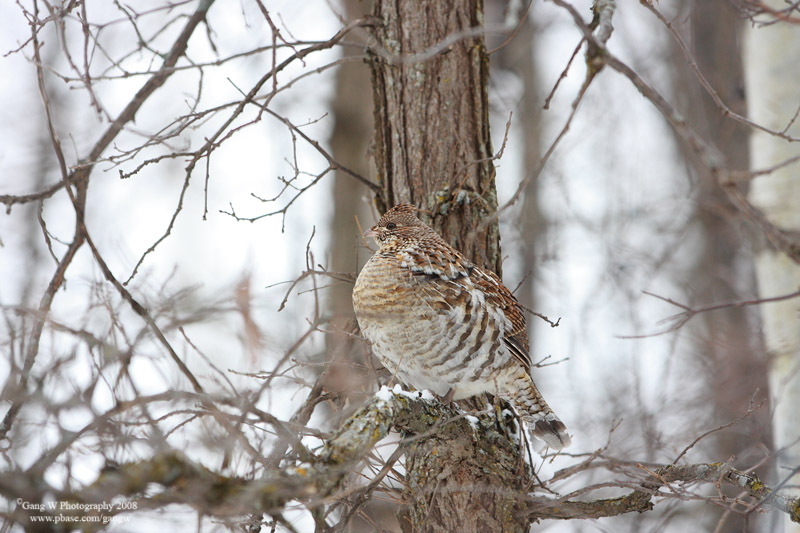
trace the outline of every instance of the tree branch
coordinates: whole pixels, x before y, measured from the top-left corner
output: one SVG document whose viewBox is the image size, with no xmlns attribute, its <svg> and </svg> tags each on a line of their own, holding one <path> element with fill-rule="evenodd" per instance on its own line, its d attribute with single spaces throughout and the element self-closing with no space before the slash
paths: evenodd
<svg viewBox="0 0 800 533">
<path fill-rule="evenodd" d="M 530 516 L 536 519 L 558 519 L 562 520 L 598 518 L 616 516 L 633 512 L 643 512 L 655 509 L 652 497 L 683 497 L 685 488 L 671 485 L 677 482 L 684 483 L 705 482 L 717 484 L 722 483 L 746 491 L 748 495 L 760 502 L 760 505 L 787 513 L 792 521 L 800 522 L 800 498 L 791 498 L 778 493 L 760 481 L 756 474 L 748 474 L 729 467 L 726 463 L 701 463 L 686 465 L 666 465 L 655 470 L 639 467 L 649 472 L 648 478 L 635 490 L 623 496 L 613 498 L 588 501 L 578 501 L 567 499 L 551 499 L 539 498 L 531 500 Z M 660 488 L 668 488 L 671 492 L 661 492 Z M 621 482 L 610 486 L 622 486 Z M 603 484 L 604 489 L 610 484 Z"/>
<path fill-rule="evenodd" d="M 74 512 L 76 516 L 92 512 L 90 505 L 109 501 L 116 497 L 138 498 L 141 507 L 160 507 L 176 503 L 190 505 L 209 515 L 228 518 L 259 512 L 278 515 L 290 501 L 299 500 L 313 507 L 323 504 L 340 491 L 346 474 L 359 471 L 359 465 L 381 439 L 395 429 L 408 436 L 401 446 L 433 433 L 444 438 L 455 438 L 475 434 L 475 439 L 491 441 L 490 433 L 499 431 L 493 413 L 481 413 L 477 421 L 469 420 L 456 409 L 445 406 L 424 393 L 410 392 L 383 387 L 373 399 L 348 419 L 309 462 L 283 468 L 273 468 L 261 479 L 247 479 L 219 474 L 192 461 L 179 452 L 169 451 L 144 460 L 105 468 L 92 485 L 70 492 L 53 489 L 21 472 L 11 473 L 0 480 L 0 495 L 17 497 L 21 494 L 30 501 L 36 501 L 46 493 L 54 494 L 59 500 L 79 503 Z M 614 481 L 579 490 L 562 498 L 533 497 L 520 493 L 519 499 L 528 500 L 527 513 L 529 519 L 585 519 L 615 516 L 654 509 L 653 498 L 685 497 L 685 483 L 723 483 L 744 491 L 762 506 L 787 513 L 793 521 L 800 522 L 800 498 L 784 496 L 761 482 L 757 476 L 731 468 L 725 463 L 701 463 L 687 465 L 637 466 L 635 473 L 645 472 L 646 476 L 631 492 L 618 497 L 584 501 L 573 500 L 577 495 L 602 487 L 631 488 L 630 482 Z M 15 519 L 27 524 L 26 511 L 19 507 L 13 513 Z M 142 496 L 153 484 L 161 486 L 163 491 L 147 496 Z M 370 483 L 358 490 L 374 490 L 376 484 Z"/>
<path fill-rule="evenodd" d="M 573 20 L 590 47 L 594 47 L 597 51 L 592 56 L 592 65 L 587 74 L 587 81 L 592 80 L 603 64 L 627 78 L 637 89 L 663 116 L 678 135 L 705 166 L 709 175 L 715 180 L 726 194 L 733 205 L 749 220 L 762 231 L 765 236 L 775 247 L 783 252 L 795 262 L 800 264 L 800 236 L 777 227 L 768 220 L 763 213 L 752 205 L 735 185 L 736 181 L 740 181 L 741 172 L 733 171 L 725 167 L 723 157 L 719 150 L 695 131 L 686 119 L 671 105 L 669 101 L 643 79 L 630 67 L 609 51 L 593 32 L 593 28 L 585 22 L 575 7 L 564 0 L 550 0 L 555 4 L 569 12 Z"/>
</svg>

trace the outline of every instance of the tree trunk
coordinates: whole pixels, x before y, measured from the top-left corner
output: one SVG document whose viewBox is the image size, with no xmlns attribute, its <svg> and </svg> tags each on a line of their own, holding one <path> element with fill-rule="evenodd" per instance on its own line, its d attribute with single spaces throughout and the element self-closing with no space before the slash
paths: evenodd
<svg viewBox="0 0 800 533">
<path fill-rule="evenodd" d="M 695 350 L 695 370 L 707 383 L 703 397 L 691 399 L 693 405 L 713 406 L 714 424 L 722 425 L 741 416 L 757 392 L 756 402 L 766 397 L 768 363 L 763 342 L 758 333 L 760 323 L 754 308 L 730 307 L 705 314 L 687 325 Z M 741 244 L 751 240 L 735 208 L 716 180 L 706 174 L 707 166 L 686 149 L 684 154 L 701 176 L 696 180 L 692 229 L 702 238 L 689 273 L 681 278 L 691 281 L 686 290 L 688 299 L 699 304 L 745 300 L 752 296 L 756 280 L 750 258 L 753 249 Z M 690 0 L 690 40 L 697 64 L 721 99 L 736 113 L 746 115 L 743 85 L 741 42 L 745 24 L 738 11 L 726 0 Z M 676 44 L 670 56 L 675 66 L 675 93 L 688 99 L 684 115 L 708 139 L 713 139 L 728 168 L 747 169 L 749 162 L 747 147 L 749 127 L 723 115 L 718 106 L 697 82 L 696 76 L 689 69 L 679 48 Z M 764 451 L 755 444 L 770 444 L 770 408 L 765 406 L 737 426 L 738 431 L 720 432 L 715 439 L 714 457 L 735 457 L 734 465 L 748 468 L 758 462 Z M 720 510 L 715 514 L 705 512 L 695 517 L 711 530 L 723 519 L 725 531 L 756 531 L 747 516 Z M 765 465 L 758 472 L 766 478 L 770 471 L 770 465 Z"/>
<path fill-rule="evenodd" d="M 484 223 L 497 207 L 489 124 L 487 91 L 488 59 L 481 34 L 483 4 L 481 0 L 425 0 L 417 2 L 398 0 L 376 0 L 374 13 L 379 25 L 373 33 L 378 51 L 371 59 L 373 88 L 375 101 L 375 160 L 384 195 L 378 202 L 381 211 L 402 202 L 412 203 L 423 209 L 423 218 L 467 256 L 478 264 L 500 273 L 499 235 L 496 220 Z"/>
<path fill-rule="evenodd" d="M 326 413 L 333 427 L 339 427 L 343 421 L 337 417 L 345 417 L 352 413 L 352 406 L 361 404 L 365 395 L 370 393 L 375 385 L 374 373 L 364 359 L 369 356 L 353 334 L 357 329 L 352 306 L 352 283 L 332 279 L 327 292 L 327 306 L 330 316 L 326 335 L 325 372 L 322 383 L 325 391 L 339 395 L 334 401 L 340 408 Z M 345 61 L 337 69 L 335 93 L 331 103 L 333 126 L 329 141 L 333 159 L 365 177 L 374 176 L 369 162 L 369 151 L 373 128 L 370 95 L 370 73 L 365 61 Z M 372 219 L 371 198 L 360 183 L 344 172 L 336 170 L 333 181 L 333 212 L 329 224 L 328 265 L 332 271 L 342 273 L 357 273 L 362 265 L 358 261 L 363 240 L 356 222 L 356 216 L 364 224 Z M 349 533 L 365 533 L 374 531 L 374 524 L 392 524 L 397 506 L 383 498 L 371 498 L 347 525 Z M 341 4 L 348 22 L 363 18 L 371 6 L 361 0 L 344 0 Z M 354 48 L 344 47 L 344 56 L 355 56 L 361 52 Z M 317 410 L 328 408 L 321 406 Z"/>
<path fill-rule="evenodd" d="M 487 89 L 488 58 L 480 32 L 483 6 L 481 0 L 425 0 L 412 2 L 400 0 L 376 0 L 374 13 L 379 23 L 374 30 L 377 52 L 370 57 L 375 105 L 375 161 L 385 194 L 378 201 L 380 210 L 404 201 L 422 208 L 422 217 L 474 262 L 500 273 L 499 235 L 497 221 L 489 218 L 497 209 L 489 125 Z M 400 523 L 405 531 L 528 531 L 528 520 L 519 516 L 531 479 L 522 460 L 522 450 L 501 433 L 495 442 L 476 442 L 474 435 L 444 435 L 434 432 L 423 437 L 417 435 L 406 454 L 407 507 L 401 511 Z"/>
<path fill-rule="evenodd" d="M 363 61 L 346 61 L 338 67 L 336 79 L 336 91 L 331 104 L 334 123 L 330 138 L 331 151 L 335 160 L 364 176 L 371 176 L 368 160 L 368 153 L 373 126 L 369 99 L 365 97 L 370 89 L 370 79 L 368 67 Z M 340 272 L 358 272 L 358 248 L 361 241 L 355 218 L 357 214 L 361 220 L 370 215 L 368 199 L 361 184 L 342 171 L 335 171 L 333 183 L 333 211 L 330 230 L 332 241 L 329 249 L 332 270 Z M 336 283 L 329 289 L 329 307 L 334 315 L 352 317 L 352 285 L 348 283 Z M 348 21 L 363 18 L 365 6 L 360 0 L 345 0 L 343 4 Z M 345 47 L 345 54 L 350 49 Z"/>
<path fill-rule="evenodd" d="M 329 143 L 333 157 L 338 162 L 363 176 L 372 175 L 368 159 L 368 153 L 373 128 L 370 102 L 363 97 L 370 92 L 370 76 L 368 66 L 362 61 L 345 61 L 337 68 L 336 89 L 331 105 L 334 120 Z M 350 396 L 363 395 L 374 386 L 374 376 L 365 369 L 363 349 L 355 349 L 353 332 L 358 328 L 353 315 L 351 282 L 333 279 L 327 291 L 327 308 L 330 314 L 325 355 L 327 364 L 324 385 L 326 391 L 341 394 L 341 402 L 347 403 Z M 370 208 L 370 198 L 361 185 L 347 173 L 336 170 L 333 182 L 333 211 L 329 225 L 328 265 L 331 271 L 344 274 L 357 273 L 360 267 L 358 260 L 362 240 L 356 220 L 368 221 L 372 215 Z M 343 4 L 348 21 L 363 18 L 365 6 L 358 0 L 345 0 Z M 345 47 L 345 55 L 351 49 Z"/>
<path fill-rule="evenodd" d="M 796 116 L 800 93 L 800 25 L 784 22 L 750 26 L 746 35 L 745 75 L 750 119 L 776 131 L 781 131 L 788 127 L 786 134 L 800 138 L 800 123 Z M 773 432 L 775 449 L 780 451 L 776 471 L 781 481 L 800 464 L 800 341 L 800 300 L 796 298 L 760 306 L 764 326 L 763 331 L 771 363 L 769 380 L 773 405 Z M 796 163 L 755 178 L 751 181 L 750 200 L 777 227 L 785 231 L 800 231 L 800 182 Z M 756 272 L 760 297 L 770 297 L 795 292 L 800 286 L 800 266 L 784 253 L 766 246 L 756 258 Z M 751 166 L 754 170 L 768 168 L 800 154 L 800 146 L 764 132 L 753 130 L 750 141 Z M 800 524 L 787 521 L 784 532 L 800 533 Z M 786 7 L 781 0 L 764 1 L 777 11 Z M 799 487 L 800 475 L 796 474 L 786 485 Z"/>
<path fill-rule="evenodd" d="M 500 24 L 504 18 L 509 17 L 513 20 L 521 20 L 514 37 L 508 41 L 508 35 L 501 33 L 489 39 L 488 46 L 492 53 L 492 73 L 497 69 L 511 71 L 521 82 L 522 88 L 517 107 L 514 111 L 515 126 L 519 132 L 511 138 L 523 151 L 518 172 L 522 178 L 538 166 L 542 155 L 541 138 L 543 97 L 538 78 L 535 51 L 539 45 L 537 38 L 541 32 L 537 32 L 527 3 L 514 4 L 503 0 L 493 0 L 486 3 L 487 11 L 491 8 L 494 12 L 493 23 Z M 538 275 L 538 265 L 543 253 L 542 244 L 546 242 L 547 220 L 540 209 L 539 178 L 534 176 L 527 185 L 515 209 L 510 213 L 514 218 L 513 224 L 522 238 L 514 243 L 515 253 L 519 258 L 519 270 L 517 274 L 521 280 L 515 294 L 522 304 L 539 311 L 536 298 L 535 281 Z M 514 8 L 516 13 L 507 13 Z"/>
</svg>

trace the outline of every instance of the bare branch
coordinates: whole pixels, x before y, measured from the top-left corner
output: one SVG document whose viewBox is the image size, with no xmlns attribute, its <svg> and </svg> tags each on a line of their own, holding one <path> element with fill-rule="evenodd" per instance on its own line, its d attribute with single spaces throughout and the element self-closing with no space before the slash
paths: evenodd
<svg viewBox="0 0 800 533">
<path fill-rule="evenodd" d="M 393 428 L 412 434 L 427 434 L 433 429 L 453 436 L 494 430 L 493 414 L 485 414 L 489 424 L 472 424 L 452 410 L 435 401 L 421 400 L 418 394 L 384 388 L 374 399 L 349 418 L 316 456 L 305 455 L 311 461 L 269 472 L 261 479 L 245 479 L 220 475 L 196 464 L 178 452 L 162 453 L 148 459 L 106 468 L 95 482 L 75 492 L 57 490 L 47 486 L 31 486 L 29 477 L 14 472 L 0 480 L 0 494 L 16 496 L 22 493 L 33 502 L 40 491 L 50 491 L 62 500 L 84 504 L 99 503 L 118 497 L 136 498 L 142 504 L 159 507 L 174 503 L 189 504 L 211 515 L 228 518 L 253 512 L 279 513 L 288 502 L 295 500 L 307 501 L 311 507 L 319 505 L 335 494 L 341 495 L 341 482 L 371 450 Z M 778 494 L 752 474 L 746 474 L 723 463 L 638 467 L 648 474 L 632 492 L 620 497 L 587 501 L 579 501 L 566 498 L 520 497 L 526 499 L 530 517 L 534 519 L 554 519 L 597 518 L 653 510 L 653 497 L 672 497 L 659 489 L 672 489 L 678 497 L 684 490 L 675 483 L 722 482 L 745 492 L 764 506 L 785 512 L 795 521 L 800 521 L 800 499 Z M 362 490 L 371 491 L 388 472 L 401 453 L 399 448 L 376 478 Z M 582 489 L 581 493 L 609 486 L 626 487 L 627 483 L 613 482 Z M 161 486 L 163 491 L 145 497 L 145 489 L 154 484 Z M 15 513 L 17 521 L 27 522 L 25 512 L 20 506 Z M 76 506 L 78 515 L 84 514 L 85 506 Z"/>
<path fill-rule="evenodd" d="M 729 117 L 752 128 L 757 129 L 769 134 L 786 140 L 792 142 L 800 141 L 800 138 L 795 138 L 786 134 L 786 132 L 794 119 L 792 119 L 783 131 L 772 130 L 762 125 L 752 121 L 741 115 L 734 112 L 721 98 L 715 89 L 710 84 L 701 71 L 688 47 L 680 35 L 675 29 L 674 25 L 656 8 L 654 4 L 647 2 L 640 3 L 655 15 L 658 19 L 669 31 L 681 50 L 687 63 L 702 87 L 711 98 L 720 110 L 723 117 Z"/>
<path fill-rule="evenodd" d="M 675 332 L 686 324 L 696 315 L 712 311 L 730 308 L 738 308 L 755 305 L 760 305 L 800 297 L 800 289 L 790 294 L 767 298 L 754 299 L 710 305 L 698 308 L 692 308 L 686 305 L 648 291 L 641 291 L 646 295 L 654 297 L 680 308 L 684 310 L 683 312 L 667 317 L 659 321 L 659 324 L 673 322 L 667 329 L 658 332 L 640 335 L 625 335 L 616 337 L 629 339 L 650 337 Z"/>
<path fill-rule="evenodd" d="M 733 204 L 741 211 L 744 216 L 758 227 L 772 244 L 785 253 L 794 261 L 800 263 L 800 237 L 776 227 L 757 209 L 747 200 L 742 192 L 732 185 L 733 181 L 729 179 L 730 172 L 723 164 L 724 159 L 718 150 L 710 143 L 701 137 L 662 95 L 646 82 L 631 68 L 612 54 L 594 34 L 592 28 L 584 22 L 576 8 L 564 0 L 550 0 L 555 4 L 567 10 L 589 44 L 597 49 L 594 61 L 610 67 L 627 78 L 659 111 L 680 137 L 706 166 L 708 174 L 716 180 Z M 587 80 L 593 76 L 590 69 Z"/>
</svg>

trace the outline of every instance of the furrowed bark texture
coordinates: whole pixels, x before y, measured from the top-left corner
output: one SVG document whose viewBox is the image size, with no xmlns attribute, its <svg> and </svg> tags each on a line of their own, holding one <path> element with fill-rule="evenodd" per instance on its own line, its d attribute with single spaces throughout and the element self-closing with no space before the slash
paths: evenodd
<svg viewBox="0 0 800 533">
<path fill-rule="evenodd" d="M 529 530 L 527 494 L 532 478 L 521 459 L 520 450 L 502 431 L 493 431 L 467 432 L 439 431 L 418 440 L 406 451 L 406 463 L 409 506 L 400 510 L 398 518 L 404 532 L 437 531 L 481 532 L 490 531 L 524 532 Z"/>
<path fill-rule="evenodd" d="M 427 0 L 410 2 L 401 0 L 376 0 L 374 11 L 378 24 L 373 33 L 375 40 L 371 63 L 375 108 L 375 162 L 384 193 L 378 201 L 380 211 L 404 201 L 427 209 L 421 217 L 475 262 L 500 273 L 499 235 L 496 221 L 480 224 L 497 209 L 489 125 L 487 92 L 488 58 L 481 33 L 483 6 L 482 0 Z"/>
<path fill-rule="evenodd" d="M 374 157 L 384 195 L 377 199 L 379 211 L 405 201 L 424 208 L 421 216 L 472 261 L 501 274 L 497 221 L 485 222 L 497 209 L 489 125 L 487 89 L 488 58 L 481 33 L 483 7 L 482 0 L 376 0 L 374 13 L 378 23 L 374 29 L 374 47 L 370 56 L 374 96 L 375 144 Z M 478 441 L 473 434 L 445 434 L 433 432 L 414 441 L 406 455 L 409 505 L 400 512 L 399 520 L 404 531 L 528 531 L 529 521 L 523 511 L 530 478 L 521 459 L 521 449 L 505 436 L 491 442 Z"/>
</svg>

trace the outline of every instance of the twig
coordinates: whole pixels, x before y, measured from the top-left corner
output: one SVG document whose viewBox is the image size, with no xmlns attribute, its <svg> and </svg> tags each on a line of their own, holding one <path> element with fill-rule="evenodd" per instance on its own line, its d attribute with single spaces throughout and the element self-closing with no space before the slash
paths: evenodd
<svg viewBox="0 0 800 533">
<path fill-rule="evenodd" d="M 684 58 L 702 87 L 712 99 L 721 112 L 723 117 L 729 117 L 736 121 L 769 134 L 786 140 L 791 142 L 800 141 L 800 138 L 796 138 L 786 134 L 791 121 L 783 131 L 778 131 L 770 129 L 758 123 L 754 122 L 735 112 L 724 102 L 716 91 L 702 73 L 690 50 L 680 35 L 675 29 L 673 24 L 651 3 L 647 2 L 640 3 L 658 18 L 659 21 L 667 28 L 683 54 Z"/>
<path fill-rule="evenodd" d="M 739 308 L 754 305 L 760 305 L 800 297 L 800 290 L 784 295 L 779 296 L 716 304 L 706 306 L 695 309 L 666 297 L 661 296 L 648 291 L 641 291 L 647 295 L 659 299 L 684 310 L 683 312 L 668 317 L 659 321 L 659 323 L 671 322 L 675 322 L 666 329 L 658 332 L 640 335 L 630 335 L 616 336 L 617 338 L 630 339 L 644 338 L 662 335 L 676 331 L 682 327 L 696 315 L 712 311 L 728 308 Z"/>
<path fill-rule="evenodd" d="M 327 41 L 309 46 L 297 52 L 276 66 L 258 80 L 251 88 L 230 115 L 216 131 L 206 139 L 205 143 L 194 153 L 185 170 L 186 175 L 177 206 L 163 234 L 142 254 L 125 283 L 127 285 L 135 276 L 148 255 L 154 252 L 157 247 L 170 235 L 179 214 L 182 210 L 182 206 L 189 183 L 193 169 L 201 158 L 210 154 L 227 136 L 222 136 L 242 112 L 248 104 L 253 103 L 258 93 L 266 82 L 295 61 L 300 60 L 312 53 L 331 48 L 335 45 L 354 28 L 370 24 L 370 22 L 362 20 L 357 20 L 342 28 L 332 37 Z M 268 100 L 261 107 L 265 110 Z"/>
<path fill-rule="evenodd" d="M 763 400 L 754 406 L 754 400 L 759 391 L 756 390 L 750 402 L 750 405 L 745 413 L 737 419 L 707 431 L 695 438 L 689 445 L 684 448 L 672 462 L 673 465 L 677 463 L 686 453 L 704 438 L 712 434 L 736 425 L 743 420 L 747 418 L 764 404 L 765 400 Z"/>
</svg>

